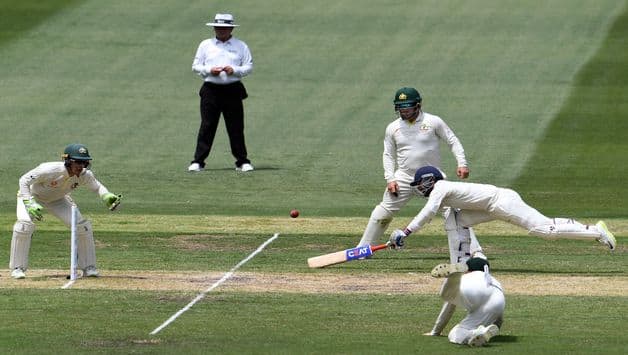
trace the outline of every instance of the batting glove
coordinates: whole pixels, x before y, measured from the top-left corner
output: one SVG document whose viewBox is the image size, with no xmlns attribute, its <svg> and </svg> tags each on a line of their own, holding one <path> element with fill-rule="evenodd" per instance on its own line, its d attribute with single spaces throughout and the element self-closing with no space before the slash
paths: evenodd
<svg viewBox="0 0 628 355">
<path fill-rule="evenodd" d="M 42 210 L 43 212 L 43 207 L 33 199 L 29 200 L 23 200 L 23 202 L 27 210 L 27 211 L 31 217 L 32 218 L 40 222 L 43 218 Z"/>
<path fill-rule="evenodd" d="M 120 203 L 122 196 L 123 195 L 116 195 L 112 193 L 107 193 L 102 196 L 102 199 L 105 203 L 109 209 L 113 211 Z"/>
<path fill-rule="evenodd" d="M 404 239 L 409 235 L 404 231 L 398 229 L 393 231 L 391 235 L 389 240 L 390 240 L 391 247 L 394 249 L 401 249 L 404 247 L 405 243 Z"/>
</svg>

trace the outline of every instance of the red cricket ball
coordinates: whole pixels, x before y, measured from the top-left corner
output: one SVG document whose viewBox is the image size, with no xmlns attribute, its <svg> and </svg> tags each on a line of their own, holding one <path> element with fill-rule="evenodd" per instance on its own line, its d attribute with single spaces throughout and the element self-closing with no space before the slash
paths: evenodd
<svg viewBox="0 0 628 355">
<path fill-rule="evenodd" d="M 299 216 L 299 211 L 295 209 L 294 209 L 290 211 L 290 216 L 293 218 L 295 218 Z"/>
</svg>

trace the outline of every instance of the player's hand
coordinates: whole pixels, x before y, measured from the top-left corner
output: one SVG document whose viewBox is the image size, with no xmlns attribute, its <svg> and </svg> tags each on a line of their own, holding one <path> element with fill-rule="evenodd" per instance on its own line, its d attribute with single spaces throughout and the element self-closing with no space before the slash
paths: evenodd
<svg viewBox="0 0 628 355">
<path fill-rule="evenodd" d="M 397 229 L 398 230 L 394 230 L 391 234 L 390 239 L 391 248 L 396 249 L 401 249 L 404 247 L 405 243 L 404 239 L 408 236 L 407 235 L 403 230 Z"/>
<path fill-rule="evenodd" d="M 210 74 L 214 76 L 218 76 L 222 72 L 224 68 L 220 66 L 215 66 L 210 69 Z"/>
<path fill-rule="evenodd" d="M 27 211 L 31 217 L 32 218 L 40 222 L 43 218 L 42 210 L 43 212 L 43 207 L 33 199 L 29 200 L 23 200 L 23 202 L 27 210 Z"/>
<path fill-rule="evenodd" d="M 396 181 L 392 181 L 387 184 L 387 191 L 396 197 L 398 197 L 399 188 L 397 183 Z"/>
<path fill-rule="evenodd" d="M 458 167 L 457 170 L 457 176 L 462 179 L 464 179 L 468 178 L 470 172 L 468 167 Z"/>
<path fill-rule="evenodd" d="M 112 193 L 107 193 L 102 196 L 102 199 L 110 210 L 112 211 L 119 205 L 121 201 L 122 195 L 116 195 Z"/>
<path fill-rule="evenodd" d="M 229 66 L 225 66 L 224 68 L 223 66 L 223 71 L 227 73 L 227 75 L 231 75 L 235 72 L 234 71 L 233 67 Z"/>
</svg>

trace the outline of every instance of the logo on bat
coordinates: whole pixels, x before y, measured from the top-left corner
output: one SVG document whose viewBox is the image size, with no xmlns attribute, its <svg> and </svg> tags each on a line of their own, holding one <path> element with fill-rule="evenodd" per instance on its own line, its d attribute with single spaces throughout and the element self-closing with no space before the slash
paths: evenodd
<svg viewBox="0 0 628 355">
<path fill-rule="evenodd" d="M 346 250 L 346 260 L 348 261 L 370 256 L 373 254 L 370 246 L 361 246 L 363 247 L 358 247 L 351 249 Z"/>
</svg>

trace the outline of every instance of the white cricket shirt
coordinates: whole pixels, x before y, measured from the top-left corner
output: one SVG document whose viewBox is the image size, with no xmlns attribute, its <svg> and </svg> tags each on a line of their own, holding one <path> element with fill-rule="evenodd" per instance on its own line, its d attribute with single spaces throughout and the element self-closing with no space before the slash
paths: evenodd
<svg viewBox="0 0 628 355">
<path fill-rule="evenodd" d="M 233 74 L 228 76 L 226 72 L 221 72 L 219 76 L 207 75 L 202 75 L 205 82 L 210 82 L 216 84 L 228 84 L 236 82 L 251 72 L 253 68 L 253 62 L 251 53 L 246 43 L 234 37 L 232 37 L 224 43 L 216 38 L 207 39 L 201 42 L 197 50 L 192 66 L 192 70 L 200 74 L 204 71 L 206 73 L 210 71 L 211 67 L 220 66 L 220 67 L 231 66 L 234 70 Z"/>
<path fill-rule="evenodd" d="M 48 162 L 41 164 L 23 175 L 19 180 L 19 187 L 18 198 L 23 199 L 31 199 L 34 197 L 37 201 L 48 202 L 59 200 L 69 194 L 76 188 L 83 185 L 92 191 L 98 193 L 100 197 L 109 192 L 95 177 L 91 170 L 84 169 L 79 177 L 74 176 L 70 176 L 63 162 Z"/>
<path fill-rule="evenodd" d="M 418 168 L 429 165 L 441 168 L 440 142 L 441 140 L 448 145 L 454 155 L 459 167 L 467 166 L 464 150 L 459 140 L 445 122 L 439 117 L 422 111 L 414 123 L 410 123 L 400 118 L 390 123 L 386 128 L 384 141 L 383 164 L 386 182 L 395 180 L 394 174 L 396 170 L 401 170 L 413 177 Z"/>
<path fill-rule="evenodd" d="M 436 182 L 426 204 L 407 227 L 411 231 L 415 231 L 419 229 L 431 220 L 433 216 L 437 214 L 442 207 L 451 207 L 463 210 L 475 210 L 492 211 L 500 189 L 494 185 L 441 180 Z"/>
</svg>

